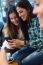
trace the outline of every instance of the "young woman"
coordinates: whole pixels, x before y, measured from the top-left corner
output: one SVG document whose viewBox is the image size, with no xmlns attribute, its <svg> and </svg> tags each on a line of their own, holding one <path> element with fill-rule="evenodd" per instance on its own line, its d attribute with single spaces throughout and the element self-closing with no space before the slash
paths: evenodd
<svg viewBox="0 0 43 65">
<path fill-rule="evenodd" d="M 8 13 L 7 18 L 8 16 L 7 20 L 8 18 L 7 22 L 8 21 L 6 25 L 3 30 L 3 32 L 4 36 L 8 43 L 11 49 L 7 48 L 6 49 L 9 53 L 9 50 L 12 54 L 13 53 L 18 50 L 22 47 L 24 46 L 24 36 L 23 32 L 21 28 L 21 25 L 19 21 L 20 21 L 20 18 L 19 18 L 17 13 L 16 10 L 15 6 L 11 6 L 8 11 Z M 7 44 L 7 43 L 6 42 L 6 44 Z"/>
<path fill-rule="evenodd" d="M 25 28 L 24 32 L 26 37 L 25 40 L 26 38 L 25 45 L 26 47 L 23 48 L 17 52 L 12 55 L 12 59 L 14 59 L 15 61 L 15 59 L 19 62 L 22 60 L 31 53 L 35 51 L 37 48 L 33 48 L 36 46 L 40 43 L 42 42 L 40 38 L 39 29 L 39 22 L 37 22 L 38 20 L 38 18 L 36 17 L 37 16 L 32 14 L 33 8 L 29 2 L 28 0 L 21 0 L 17 3 L 16 8 L 17 12 L 19 16 L 23 21 L 20 22 L 26 25 L 25 26 L 23 25 L 22 24 L 23 30 Z M 26 30 L 26 31 L 25 32 L 25 30 Z M 29 46 L 30 46 L 30 47 L 29 48 Z"/>
<path fill-rule="evenodd" d="M 40 39 L 41 39 L 42 43 L 40 43 L 40 48 L 36 51 L 31 54 L 25 58 L 22 62 L 23 64 L 22 65 L 41 65 L 42 64 L 43 65 L 43 0 L 35 0 L 35 4 L 37 5 L 34 8 L 33 13 L 38 15 L 39 19 L 40 26 L 39 27 L 41 28 L 39 29 Z M 42 45 L 41 45 L 42 44 Z"/>
<path fill-rule="evenodd" d="M 28 39 L 29 40 L 29 45 L 34 45 L 36 41 L 36 45 L 38 40 L 37 38 L 40 38 L 38 37 L 38 33 L 36 33 L 36 31 L 38 32 L 37 28 L 39 28 L 39 22 L 37 22 L 38 21 L 38 18 L 36 17 L 36 15 L 33 15 L 32 11 L 33 12 L 33 7 L 31 5 L 28 0 L 26 1 L 26 0 L 22 0 L 22 1 L 18 2 L 18 4 L 16 5 L 16 9 L 19 16 L 23 20 L 23 23 L 25 23 L 26 26 L 29 27 L 27 28 L 28 36 L 30 37 Z M 21 22 L 22 23 L 22 21 Z M 36 40 L 37 40 L 37 41 Z M 27 44 L 28 44 L 28 43 Z"/>
</svg>

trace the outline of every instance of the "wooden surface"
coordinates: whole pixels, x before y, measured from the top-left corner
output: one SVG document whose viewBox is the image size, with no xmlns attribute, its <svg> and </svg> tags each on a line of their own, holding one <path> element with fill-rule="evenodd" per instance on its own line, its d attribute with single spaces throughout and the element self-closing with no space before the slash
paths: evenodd
<svg viewBox="0 0 43 65">
<path fill-rule="evenodd" d="M 17 65 L 19 64 L 15 61 L 14 61 L 9 64 L 11 65 Z"/>
</svg>

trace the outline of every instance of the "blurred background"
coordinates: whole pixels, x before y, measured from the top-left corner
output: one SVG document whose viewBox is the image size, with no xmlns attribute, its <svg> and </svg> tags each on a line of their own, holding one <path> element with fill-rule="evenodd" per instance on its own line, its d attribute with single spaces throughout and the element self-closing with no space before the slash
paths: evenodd
<svg viewBox="0 0 43 65">
<path fill-rule="evenodd" d="M 5 23 L 6 18 L 5 20 L 7 8 L 8 7 L 13 4 L 14 6 L 14 2 L 16 5 L 16 2 L 20 1 L 18 0 L 0 0 L 0 22 L 4 22 L 2 21 L 4 20 Z M 33 7 L 34 5 L 34 0 L 29 0 L 32 5 Z M 2 19 L 2 18 L 3 18 L 3 19 Z"/>
</svg>

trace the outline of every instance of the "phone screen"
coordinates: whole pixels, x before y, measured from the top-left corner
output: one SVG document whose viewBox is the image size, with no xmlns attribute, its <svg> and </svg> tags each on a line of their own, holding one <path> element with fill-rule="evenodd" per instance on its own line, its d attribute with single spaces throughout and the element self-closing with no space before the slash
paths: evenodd
<svg viewBox="0 0 43 65">
<path fill-rule="evenodd" d="M 9 37 L 5 37 L 6 41 L 11 40 L 13 40 Z"/>
</svg>

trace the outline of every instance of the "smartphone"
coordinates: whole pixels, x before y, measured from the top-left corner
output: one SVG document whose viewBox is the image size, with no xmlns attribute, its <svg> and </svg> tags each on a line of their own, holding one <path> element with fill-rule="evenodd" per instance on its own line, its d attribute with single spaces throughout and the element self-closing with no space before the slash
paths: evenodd
<svg viewBox="0 0 43 65">
<path fill-rule="evenodd" d="M 6 41 L 11 40 L 13 39 L 9 37 L 5 37 Z"/>
</svg>

